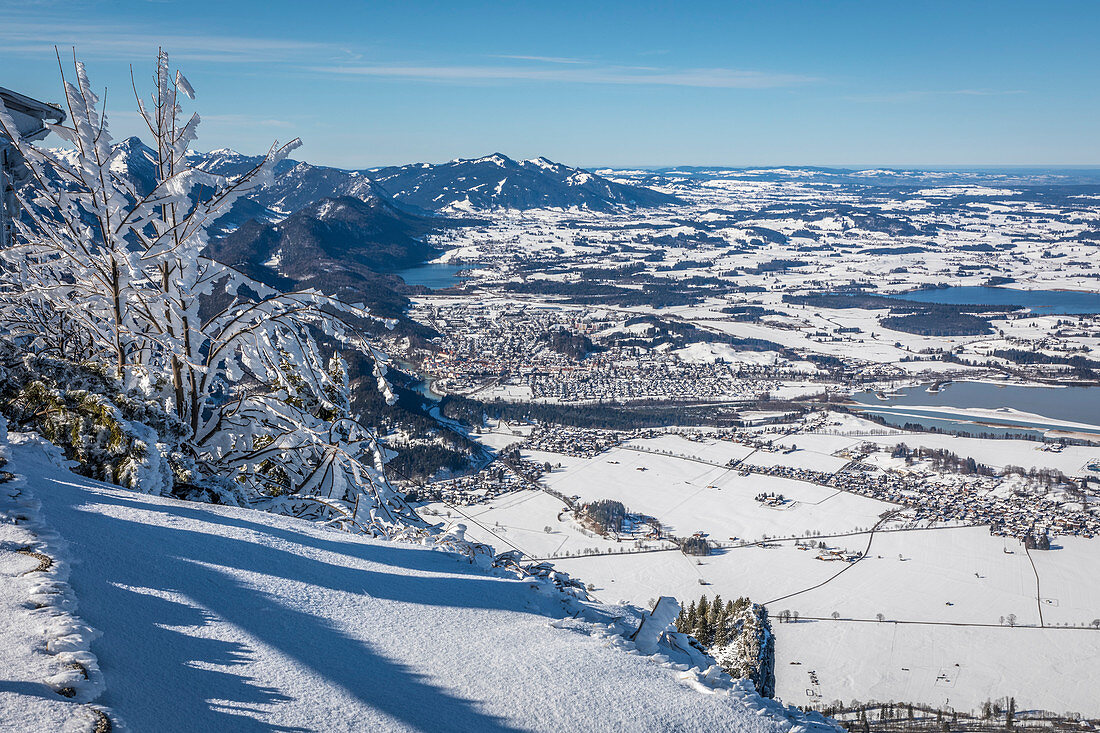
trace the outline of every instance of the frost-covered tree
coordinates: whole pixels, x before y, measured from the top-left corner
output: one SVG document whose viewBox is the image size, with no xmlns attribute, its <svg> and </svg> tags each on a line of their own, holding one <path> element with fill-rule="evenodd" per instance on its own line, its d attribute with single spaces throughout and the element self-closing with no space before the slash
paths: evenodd
<svg viewBox="0 0 1100 733">
<path fill-rule="evenodd" d="M 183 103 L 195 97 L 189 82 L 159 53 L 150 98 L 144 101 L 133 84 L 138 108 L 153 140 L 155 176 L 151 190 L 138 190 L 120 165 L 121 148 L 112 145 L 108 122 L 82 63 L 74 58 L 72 80 L 61 70 L 69 123 L 50 126 L 73 149 L 54 152 L 22 140 L 10 116 L 0 103 L 0 128 L 27 162 L 33 184 L 16 196 L 23 211 L 15 245 L 0 254 L 0 329 L 29 352 L 107 365 L 123 390 L 157 400 L 183 429 L 183 458 L 174 465 L 176 481 L 205 483 L 223 502 L 257 504 L 288 513 L 324 519 L 378 534 L 420 521 L 386 481 L 376 440 L 351 416 L 347 374 L 339 357 L 322 353 L 317 334 L 371 353 L 379 386 L 390 403 L 395 399 L 385 378 L 385 358 L 344 323 L 373 317 L 362 307 L 346 304 L 312 289 L 279 293 L 204 255 L 210 226 L 239 199 L 269 182 L 276 165 L 301 143 L 274 144 L 256 167 L 230 179 L 194 167 L 187 151 L 197 136 L 200 116 L 184 114 Z"/>
</svg>

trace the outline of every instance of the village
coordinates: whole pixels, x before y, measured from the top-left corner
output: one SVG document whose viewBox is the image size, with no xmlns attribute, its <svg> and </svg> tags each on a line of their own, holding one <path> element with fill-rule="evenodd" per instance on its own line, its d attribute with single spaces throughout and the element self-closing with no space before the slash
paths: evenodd
<svg viewBox="0 0 1100 733">
<path fill-rule="evenodd" d="M 607 403 L 639 400 L 698 401 L 751 401 L 782 389 L 787 382 L 809 382 L 812 386 L 798 391 L 824 393 L 826 383 L 814 384 L 826 376 L 808 362 L 789 362 L 770 350 L 735 352 L 723 347 L 715 355 L 696 346 L 677 350 L 645 324 L 628 326 L 629 318 L 616 311 L 533 306 L 492 300 L 423 298 L 410 310 L 410 317 L 441 333 L 431 349 L 408 350 L 402 355 L 434 378 L 434 388 L 441 392 L 476 397 L 568 403 Z"/>
</svg>

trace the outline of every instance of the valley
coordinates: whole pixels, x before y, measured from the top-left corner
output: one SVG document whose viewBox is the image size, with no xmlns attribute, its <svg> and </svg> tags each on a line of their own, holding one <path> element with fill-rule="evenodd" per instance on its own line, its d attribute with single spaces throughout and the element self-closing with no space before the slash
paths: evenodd
<svg viewBox="0 0 1100 733">
<path fill-rule="evenodd" d="M 1097 418 L 1100 318 L 1095 307 L 1096 193 L 1066 196 L 1049 178 L 965 181 L 962 174 L 894 172 L 887 186 L 872 172 L 769 171 L 600 172 L 615 180 L 652 186 L 686 204 L 606 213 L 582 208 L 492 210 L 488 224 L 442 232 L 432 238 L 443 252 L 428 292 L 411 296 L 409 318 L 441 334 L 422 347 L 385 344 L 426 375 L 443 398 L 440 409 L 498 454 L 517 450 L 526 468 L 508 479 L 435 477 L 447 499 L 420 505 L 425 517 L 466 526 L 469 536 L 566 570 L 603 602 L 645 605 L 660 596 L 745 595 L 769 608 L 776 636 L 776 691 L 785 702 L 816 708 L 891 700 L 968 711 L 1010 693 L 1030 709 L 1100 715 L 1084 678 L 1099 647 L 1100 586 L 1092 582 L 1100 523 L 1100 423 Z M 595 532 L 579 520 L 584 504 L 602 500 L 621 502 L 636 529 Z M 651 428 L 646 410 L 678 410 L 686 420 Z M 708 555 L 684 554 L 683 539 L 704 537 Z M 616 410 L 615 427 L 587 414 Z"/>
</svg>

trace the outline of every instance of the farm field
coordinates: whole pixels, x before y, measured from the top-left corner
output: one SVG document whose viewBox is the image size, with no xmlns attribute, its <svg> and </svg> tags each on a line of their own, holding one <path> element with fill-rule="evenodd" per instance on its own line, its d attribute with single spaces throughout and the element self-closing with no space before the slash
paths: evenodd
<svg viewBox="0 0 1100 733">
<path fill-rule="evenodd" d="M 983 628 L 921 624 L 834 621 L 828 620 L 776 625 L 776 696 L 790 704 L 859 700 L 908 701 L 951 706 L 960 710 L 978 710 L 986 699 L 1014 695 L 1021 708 L 1097 716 L 1095 660 L 1100 653 L 1100 633 L 1089 629 Z M 811 684 L 809 672 L 815 672 L 819 684 Z"/>
<path fill-rule="evenodd" d="M 893 505 L 806 482 L 776 476 L 740 475 L 739 471 L 714 464 L 749 455 L 743 446 L 730 443 L 700 444 L 673 437 L 666 439 L 634 442 L 542 478 L 547 486 L 568 496 L 579 496 L 582 501 L 613 499 L 623 502 L 630 510 L 654 516 L 679 537 L 702 531 L 717 541 L 771 537 L 800 537 L 813 530 L 832 535 L 874 526 L 881 514 L 896 509 Z M 780 493 L 791 502 L 776 509 L 758 502 L 754 497 L 763 492 Z M 696 451 L 714 462 L 648 452 L 675 449 Z M 812 466 L 841 467 L 846 461 L 816 454 L 812 456 Z"/>
<path fill-rule="evenodd" d="M 852 416 L 835 416 L 818 427 L 773 438 L 779 449 L 759 450 L 745 444 L 700 436 L 687 429 L 657 437 L 633 438 L 590 458 L 524 450 L 522 456 L 555 467 L 540 478 L 543 485 L 581 503 L 605 499 L 620 500 L 630 511 L 655 517 L 676 537 L 701 532 L 718 547 L 703 558 L 685 555 L 666 541 L 603 537 L 579 526 L 562 500 L 536 489 L 515 492 L 447 515 L 439 504 L 440 518 L 467 524 L 467 537 L 546 560 L 583 582 L 599 601 L 645 606 L 664 594 L 687 602 L 705 594 L 729 599 L 744 596 L 768 606 L 776 636 L 777 695 L 790 704 L 821 704 L 870 698 L 977 709 L 986 700 L 1014 693 L 1023 707 L 1100 715 L 1100 705 L 1081 680 L 1100 647 L 1100 631 L 1089 625 L 1100 615 L 1100 577 L 1089 569 L 1100 567 L 1100 541 L 1071 536 L 1056 538 L 1050 551 L 1026 550 L 1020 538 L 991 535 L 988 526 L 913 520 L 909 509 L 880 524 L 882 514 L 900 510 L 896 504 L 790 477 L 740 472 L 731 462 L 827 474 L 845 468 L 850 453 L 864 443 L 948 449 L 995 466 L 1011 464 L 1075 471 L 1096 457 L 1096 448 L 1072 446 L 1054 452 L 1033 441 L 981 439 L 887 430 Z M 865 461 L 892 470 L 904 470 L 905 462 L 879 451 Z M 789 501 L 775 508 L 755 499 L 762 492 L 780 493 Z M 942 491 L 961 490 L 951 475 L 942 478 Z M 798 613 L 798 623 L 780 623 L 781 612 Z M 815 671 L 818 684 L 809 684 L 809 670 Z"/>
</svg>

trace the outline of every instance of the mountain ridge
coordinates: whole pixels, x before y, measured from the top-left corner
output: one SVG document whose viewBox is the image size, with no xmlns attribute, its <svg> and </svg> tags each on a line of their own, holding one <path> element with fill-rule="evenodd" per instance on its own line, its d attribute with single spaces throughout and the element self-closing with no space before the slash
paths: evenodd
<svg viewBox="0 0 1100 733">
<path fill-rule="evenodd" d="M 584 208 L 603 211 L 625 208 L 669 205 L 679 203 L 677 197 L 641 186 L 613 182 L 592 171 L 559 163 L 542 156 L 518 161 L 498 151 L 478 158 L 458 158 L 442 163 L 423 162 L 363 169 L 346 169 L 289 159 L 276 166 L 274 183 L 253 198 L 277 212 L 288 214 L 317 199 L 344 196 L 364 197 L 373 194 L 389 197 L 398 205 L 416 213 L 446 210 L 468 211 L 502 209 L 557 208 Z M 193 164 L 214 173 L 230 176 L 239 175 L 258 163 L 263 157 L 246 155 L 224 148 L 205 153 L 191 153 Z"/>
</svg>

